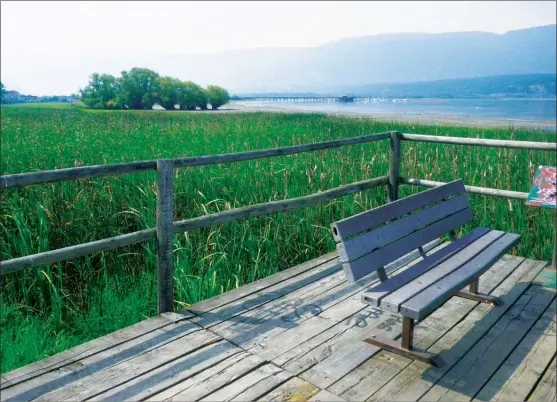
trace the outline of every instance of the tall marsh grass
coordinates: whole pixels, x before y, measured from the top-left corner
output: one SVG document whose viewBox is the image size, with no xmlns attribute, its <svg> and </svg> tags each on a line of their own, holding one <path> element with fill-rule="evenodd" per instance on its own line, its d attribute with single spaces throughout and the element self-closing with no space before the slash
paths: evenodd
<svg viewBox="0 0 557 402">
<path fill-rule="evenodd" d="M 2 107 L 1 134 L 2 146 L 1 173 L 5 174 L 128 161 L 246 151 L 357 136 L 391 130 L 439 135 L 555 142 L 555 134 L 525 130 L 426 126 L 304 114 L 241 114 L 89 111 L 72 107 Z M 155 241 L 6 275 L 2 287 L 0 318 L 2 351 L 1 372 L 9 371 L 156 314 Z M 253 218 L 174 236 L 175 309 L 238 287 L 335 249 L 328 227 L 331 221 L 386 203 L 386 189 L 373 189 L 298 211 Z M 32 186 L 2 191 L 0 253 L 6 259 L 77 244 L 155 226 L 155 173 L 138 173 L 129 175 Z M 190 218 L 246 205 L 306 195 L 359 180 L 385 175 L 388 169 L 388 140 L 343 148 L 261 160 L 175 170 L 174 220 Z M 528 192 L 533 172 L 539 164 L 555 165 L 555 154 L 539 151 L 495 149 L 403 142 L 402 176 L 448 181 L 462 177 L 467 184 Z M 554 222 L 550 211 L 526 207 L 523 202 L 477 196 L 471 196 L 476 224 L 524 235 L 515 253 L 532 258 L 550 260 Z M 416 187 L 401 186 L 401 197 L 421 190 Z"/>
</svg>

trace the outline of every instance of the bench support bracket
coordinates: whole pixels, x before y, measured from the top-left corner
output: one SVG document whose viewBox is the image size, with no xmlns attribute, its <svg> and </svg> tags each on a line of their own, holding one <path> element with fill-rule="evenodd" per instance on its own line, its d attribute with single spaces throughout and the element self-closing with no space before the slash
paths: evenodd
<svg viewBox="0 0 557 402">
<path fill-rule="evenodd" d="M 429 364 L 436 367 L 440 367 L 442 362 L 438 356 L 422 350 L 414 349 L 413 344 L 414 320 L 405 316 L 403 319 L 403 326 L 402 341 L 400 345 L 396 340 L 373 336 L 369 338 L 364 339 L 364 342 L 383 349 Z"/>
<path fill-rule="evenodd" d="M 480 293 L 478 291 L 479 285 L 479 281 L 477 278 L 474 282 L 470 283 L 469 287 L 469 291 L 460 291 L 455 294 L 456 296 L 472 300 L 479 302 L 493 305 L 497 306 L 501 306 L 503 303 L 501 299 L 497 297 Z"/>
</svg>

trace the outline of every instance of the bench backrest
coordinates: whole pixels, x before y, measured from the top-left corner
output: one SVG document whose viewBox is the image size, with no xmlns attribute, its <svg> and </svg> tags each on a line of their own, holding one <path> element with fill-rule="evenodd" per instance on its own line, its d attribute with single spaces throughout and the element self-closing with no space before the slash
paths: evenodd
<svg viewBox="0 0 557 402">
<path fill-rule="evenodd" d="M 347 280 L 353 281 L 365 276 L 431 241 L 456 229 L 473 219 L 468 197 L 462 179 L 446 184 L 353 216 L 331 224 L 333 235 L 337 243 L 337 247 Z"/>
</svg>

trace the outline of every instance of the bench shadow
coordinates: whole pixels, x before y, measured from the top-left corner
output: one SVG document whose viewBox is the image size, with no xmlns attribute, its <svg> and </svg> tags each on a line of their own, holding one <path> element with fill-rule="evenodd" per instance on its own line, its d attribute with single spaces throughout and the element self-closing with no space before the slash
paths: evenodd
<svg viewBox="0 0 557 402">
<path fill-rule="evenodd" d="M 544 315 L 545 310 L 555 303 L 555 293 L 540 287 L 535 297 L 539 297 L 545 295 L 552 300 L 548 306 L 544 307 L 541 313 L 527 304 L 520 302 L 520 298 L 534 287 L 530 286 L 516 286 L 500 298 L 505 302 L 510 299 L 516 301 L 500 306 L 495 306 L 469 329 L 460 340 L 449 348 L 438 352 L 440 367 L 429 367 L 421 376 L 422 380 L 460 393 L 472 399 L 476 397 L 481 392 L 482 400 L 491 400 L 512 376 L 523 361 L 534 347 L 538 340 L 548 332 L 556 335 L 556 317 Z M 471 355 L 471 351 L 503 318 L 509 314 L 513 317 L 508 322 L 530 320 L 529 327 L 515 345 L 511 345 L 499 361 L 487 361 L 484 353 Z M 469 369 L 473 370 L 476 366 L 480 371 L 484 363 L 494 366 L 486 371 L 487 375 L 484 382 L 478 390 L 477 386 L 469 387 L 463 379 L 458 376 L 446 376 L 464 359 L 468 359 Z M 491 340 L 490 348 L 502 341 L 497 338 L 506 333 L 506 327 Z M 499 309 L 506 309 L 502 315 Z M 495 380 L 490 382 L 489 387 L 485 387 L 490 380 Z"/>
</svg>

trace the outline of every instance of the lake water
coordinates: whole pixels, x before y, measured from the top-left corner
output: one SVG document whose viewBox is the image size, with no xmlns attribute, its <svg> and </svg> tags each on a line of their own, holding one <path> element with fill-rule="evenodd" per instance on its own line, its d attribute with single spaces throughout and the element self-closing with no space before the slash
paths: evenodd
<svg viewBox="0 0 557 402">
<path fill-rule="evenodd" d="M 408 99 L 407 102 L 372 102 L 366 103 L 357 101 L 352 103 L 299 102 L 285 101 L 280 102 L 272 101 L 242 101 L 244 105 L 265 108 L 270 108 L 274 107 L 288 109 L 321 112 L 366 114 L 373 115 L 389 115 L 426 116 L 442 118 L 447 117 L 463 117 L 468 118 L 472 117 L 502 120 L 523 120 L 544 123 L 555 123 L 557 116 L 557 100 L 525 100 L 519 99 L 515 100 L 459 99 L 430 99 L 426 100 Z"/>
</svg>

